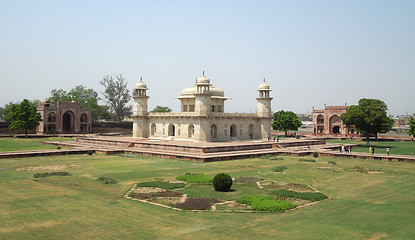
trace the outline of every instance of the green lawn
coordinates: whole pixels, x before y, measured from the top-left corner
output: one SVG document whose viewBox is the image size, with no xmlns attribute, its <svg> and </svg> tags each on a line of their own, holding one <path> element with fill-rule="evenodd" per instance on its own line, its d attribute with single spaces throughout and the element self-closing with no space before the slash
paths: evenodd
<svg viewBox="0 0 415 240">
<path fill-rule="evenodd" d="M 44 141 L 71 141 L 74 139 L 72 138 L 55 137 L 53 138 L 9 138 L 11 137 L 5 138 L 1 138 L 0 136 L 0 152 L 15 151 L 34 150 L 51 149 L 55 149 L 58 147 L 51 145 L 45 145 L 41 143 Z"/>
<path fill-rule="evenodd" d="M 415 155 L 415 140 L 414 142 L 406 141 L 370 141 L 370 143 L 375 149 L 375 154 L 378 153 L 386 154 L 386 148 L 389 147 L 390 149 L 390 154 L 407 155 Z M 328 143 L 340 143 L 347 144 L 345 143 L 361 144 L 362 146 L 363 147 L 356 148 L 352 148 L 352 151 L 369 153 L 369 148 L 365 146 L 366 142 L 367 141 L 353 140 L 327 140 Z"/>
<path fill-rule="evenodd" d="M 93 156 L 83 155 L 13 159 L 1 159 L 0 164 L 0 239 L 258 239 L 411 239 L 415 234 L 415 164 L 356 159 L 319 157 L 315 163 L 298 161 L 301 157 L 283 156 L 284 160 L 251 159 L 205 163 L 137 156 L 110 156 L 98 154 Z M 312 185 L 334 199 L 316 205 L 284 213 L 229 213 L 207 212 L 179 212 L 127 199 L 120 198 L 134 183 L 159 179 L 172 179 L 187 172 L 202 173 L 211 176 L 221 172 L 229 173 L 233 177 L 256 177 L 293 183 Z M 72 175 L 42 178 L 45 182 L 29 180 L 37 171 L 23 171 L 16 168 L 41 167 L 57 168 L 64 165 Z M 372 169 L 381 169 L 384 174 L 371 174 L 343 171 L 356 166 Z M 210 193 L 209 186 L 204 185 L 198 190 L 193 184 L 187 193 L 198 195 Z M 105 185 L 95 179 L 102 176 L 115 179 L 119 183 L 112 185 Z M 230 193 L 236 195 L 252 191 L 251 187 L 240 186 Z M 270 170 L 277 166 L 286 166 L 285 174 Z M 336 161 L 337 165 L 328 165 L 327 161 Z"/>
</svg>

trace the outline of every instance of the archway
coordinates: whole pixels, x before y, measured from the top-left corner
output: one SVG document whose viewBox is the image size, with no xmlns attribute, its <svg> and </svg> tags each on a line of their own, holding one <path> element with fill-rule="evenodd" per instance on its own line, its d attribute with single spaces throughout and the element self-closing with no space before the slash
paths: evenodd
<svg viewBox="0 0 415 240">
<path fill-rule="evenodd" d="M 212 126 L 211 124 L 211 138 L 217 138 L 217 127 L 214 123 Z"/>
<path fill-rule="evenodd" d="M 249 126 L 248 134 L 249 132 L 249 138 L 252 139 L 254 138 L 254 127 L 251 123 Z"/>
<path fill-rule="evenodd" d="M 192 124 L 191 123 L 188 127 L 188 136 L 189 138 L 194 137 L 194 125 Z"/>
<path fill-rule="evenodd" d="M 175 136 L 175 128 L 174 124 L 170 124 L 168 128 L 168 136 Z"/>
<path fill-rule="evenodd" d="M 74 128 L 74 116 L 73 112 L 69 111 L 68 111 L 63 114 L 62 123 L 62 128 L 64 132 L 72 132 Z"/>
<path fill-rule="evenodd" d="M 151 129 L 150 131 L 152 136 L 154 136 L 156 132 L 156 124 L 152 123 L 154 124 L 151 124 L 150 130 Z"/>
<path fill-rule="evenodd" d="M 320 114 L 320 115 L 317 116 L 317 124 L 323 124 L 324 122 L 324 116 Z"/>
<path fill-rule="evenodd" d="M 332 134 L 339 134 L 340 132 L 341 122 L 341 118 L 339 116 L 335 115 L 333 115 L 330 119 L 330 129 Z"/>
<path fill-rule="evenodd" d="M 230 131 L 230 137 L 237 137 L 237 128 L 235 124 L 233 124 L 232 126 L 231 124 Z"/>
</svg>

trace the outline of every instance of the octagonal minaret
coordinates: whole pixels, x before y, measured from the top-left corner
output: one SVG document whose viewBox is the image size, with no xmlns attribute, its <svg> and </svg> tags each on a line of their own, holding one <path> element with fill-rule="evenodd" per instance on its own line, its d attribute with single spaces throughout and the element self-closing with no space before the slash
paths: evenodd
<svg viewBox="0 0 415 240">
<path fill-rule="evenodd" d="M 136 84 L 133 95 L 134 102 L 133 117 L 133 137 L 140 137 L 145 138 L 149 136 L 148 125 L 148 121 L 147 117 L 148 113 L 148 106 L 147 104 L 149 97 L 146 92 L 148 90 L 147 86 L 142 80 L 142 78 L 140 78 L 140 82 Z"/>
<path fill-rule="evenodd" d="M 271 123 L 273 116 L 272 118 L 271 102 L 273 98 L 271 97 L 270 96 L 271 89 L 269 84 L 265 82 L 265 78 L 263 82 L 263 83 L 260 84 L 258 89 L 259 95 L 256 99 L 257 99 L 258 103 L 257 115 L 258 115 L 261 127 L 261 135 L 262 139 L 266 139 L 270 136 L 271 132 Z"/>
</svg>

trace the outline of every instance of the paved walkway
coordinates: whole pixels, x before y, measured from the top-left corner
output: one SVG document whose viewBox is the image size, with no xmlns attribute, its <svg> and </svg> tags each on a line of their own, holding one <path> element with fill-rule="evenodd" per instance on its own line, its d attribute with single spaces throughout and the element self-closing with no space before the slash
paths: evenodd
<svg viewBox="0 0 415 240">
<path fill-rule="evenodd" d="M 415 162 L 415 156 L 399 155 L 376 154 L 372 156 L 368 153 L 364 153 L 354 152 L 350 154 L 346 153 L 340 153 L 338 150 L 340 145 L 336 143 L 322 143 L 303 140 L 290 139 L 290 141 L 284 141 L 284 144 L 264 141 L 246 141 L 215 143 L 196 143 L 183 141 L 165 140 L 156 141 L 153 147 L 150 140 L 138 140 L 129 138 L 111 137 L 106 141 L 107 137 L 89 141 L 82 141 L 46 142 L 50 144 L 69 147 L 69 149 L 7 152 L 0 153 L 0 158 L 11 158 L 24 157 L 47 156 L 73 154 L 86 154 L 90 151 L 99 152 L 107 154 L 119 154 L 123 153 L 162 157 L 167 158 L 176 158 L 202 162 L 228 160 L 260 157 L 266 155 L 275 155 L 284 154 L 296 156 L 307 156 L 317 151 L 321 156 L 347 157 L 407 162 Z M 198 151 L 197 148 L 211 148 L 218 151 L 208 152 Z M 257 144 L 258 148 L 249 149 L 249 146 L 253 146 Z M 143 141 L 149 144 L 142 145 Z M 226 150 L 227 146 L 231 148 Z"/>
</svg>

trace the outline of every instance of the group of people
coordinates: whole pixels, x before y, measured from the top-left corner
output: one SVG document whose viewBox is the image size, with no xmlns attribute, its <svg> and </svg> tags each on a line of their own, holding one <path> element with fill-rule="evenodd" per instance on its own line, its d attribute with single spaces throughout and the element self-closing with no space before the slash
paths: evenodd
<svg viewBox="0 0 415 240">
<path fill-rule="evenodd" d="M 345 147 L 344 145 L 340 145 L 340 153 L 346 153 L 346 152 L 350 154 L 352 150 L 352 146 L 347 146 Z"/>
</svg>

